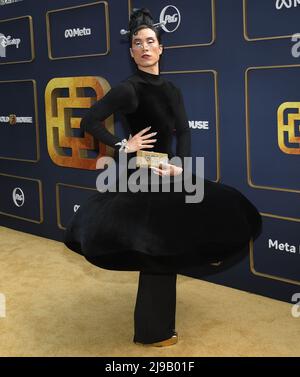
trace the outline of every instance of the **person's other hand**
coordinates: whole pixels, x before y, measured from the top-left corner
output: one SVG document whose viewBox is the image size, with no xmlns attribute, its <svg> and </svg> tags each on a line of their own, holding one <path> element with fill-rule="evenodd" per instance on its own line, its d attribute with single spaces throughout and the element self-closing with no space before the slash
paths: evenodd
<svg viewBox="0 0 300 377">
<path fill-rule="evenodd" d="M 154 143 L 158 140 L 156 139 L 148 139 L 151 137 L 157 134 L 157 132 L 149 133 L 151 134 L 144 135 L 151 127 L 152 126 L 145 128 L 136 134 L 127 141 L 127 144 L 126 153 L 136 152 L 138 150 L 145 148 L 152 148 L 155 146 L 150 143 Z"/>
<path fill-rule="evenodd" d="M 167 175 L 174 176 L 182 174 L 183 168 L 167 163 L 160 163 L 161 168 L 155 167 L 150 167 L 152 170 L 154 174 L 159 174 L 157 175 L 163 176 Z"/>
</svg>

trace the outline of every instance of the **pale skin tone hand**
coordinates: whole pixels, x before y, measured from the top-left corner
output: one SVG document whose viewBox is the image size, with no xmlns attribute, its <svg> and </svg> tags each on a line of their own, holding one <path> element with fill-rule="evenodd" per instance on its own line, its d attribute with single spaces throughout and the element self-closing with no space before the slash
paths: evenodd
<svg viewBox="0 0 300 377">
<path fill-rule="evenodd" d="M 151 134 L 143 135 L 148 131 L 149 131 L 151 127 L 147 127 L 140 131 L 127 141 L 127 147 L 128 147 L 126 151 L 128 153 L 135 152 L 143 148 L 152 148 L 154 147 L 153 143 L 157 141 L 157 139 L 148 139 L 151 137 L 157 134 L 157 132 L 149 133 Z"/>
<path fill-rule="evenodd" d="M 158 133 L 156 132 L 145 135 L 145 133 L 152 127 L 147 127 L 136 134 L 131 138 L 127 142 L 127 146 L 126 153 L 136 152 L 137 150 L 141 150 L 145 148 L 152 148 L 155 146 L 151 143 L 155 143 L 158 139 L 148 139 Z M 182 173 L 183 169 L 180 167 L 167 163 L 165 163 L 160 164 L 160 168 L 152 167 L 151 168 L 155 174 L 157 174 L 161 176 L 166 175 L 174 176 Z"/>
<path fill-rule="evenodd" d="M 165 176 L 167 175 L 174 176 L 179 175 L 182 173 L 183 169 L 180 167 L 167 163 L 162 163 L 160 164 L 161 168 L 153 167 L 151 167 L 153 173 L 161 176 Z"/>
</svg>

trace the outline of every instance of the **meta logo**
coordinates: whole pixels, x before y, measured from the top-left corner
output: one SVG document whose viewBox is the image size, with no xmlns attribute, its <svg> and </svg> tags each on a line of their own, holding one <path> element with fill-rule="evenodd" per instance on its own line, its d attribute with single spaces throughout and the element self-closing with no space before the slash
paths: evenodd
<svg viewBox="0 0 300 377">
<path fill-rule="evenodd" d="M 283 102 L 278 108 L 277 112 L 278 132 L 278 144 L 281 151 L 287 154 L 300 154 L 300 134 L 299 130 L 300 118 L 300 102 Z"/>
<path fill-rule="evenodd" d="M 85 28 L 85 27 L 82 29 L 78 28 L 70 29 L 66 29 L 64 34 L 65 36 L 65 38 L 71 38 L 84 36 L 91 35 L 91 28 Z"/>
<path fill-rule="evenodd" d="M 23 206 L 25 199 L 25 197 L 23 191 L 21 190 L 22 189 L 18 187 L 14 189 L 13 192 L 12 196 L 14 204 L 18 207 L 19 207 Z"/>
<path fill-rule="evenodd" d="M 284 251 L 286 252 L 295 254 L 300 252 L 300 245 L 298 248 L 294 245 L 290 245 L 289 243 L 285 242 L 286 243 L 281 243 L 277 240 L 274 241 L 270 239 L 268 241 L 268 245 L 270 249 L 273 248 L 276 250 Z"/>
<path fill-rule="evenodd" d="M 179 26 L 181 22 L 181 15 L 179 11 L 176 7 L 172 5 L 167 5 L 169 6 L 164 7 L 160 14 L 160 22 L 166 22 L 164 23 L 166 24 L 162 25 L 162 29 L 166 32 L 171 33 L 178 29 Z"/>
<path fill-rule="evenodd" d="M 276 9 L 278 10 L 280 10 L 284 8 L 290 9 L 288 8 L 296 7 L 300 5 L 300 0 L 276 0 Z"/>
<path fill-rule="evenodd" d="M 189 121 L 189 127 L 193 129 L 200 129 L 209 130 L 209 122 L 207 121 Z"/>
</svg>

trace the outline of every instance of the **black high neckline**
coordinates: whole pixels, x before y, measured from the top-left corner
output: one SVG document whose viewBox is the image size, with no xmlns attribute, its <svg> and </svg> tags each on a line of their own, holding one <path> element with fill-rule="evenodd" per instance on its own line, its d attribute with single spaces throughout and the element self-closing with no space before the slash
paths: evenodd
<svg viewBox="0 0 300 377">
<path fill-rule="evenodd" d="M 141 70 L 137 68 L 137 74 L 144 79 L 149 82 L 155 84 L 161 83 L 162 81 L 161 75 L 159 73 L 158 75 L 146 72 Z"/>
</svg>

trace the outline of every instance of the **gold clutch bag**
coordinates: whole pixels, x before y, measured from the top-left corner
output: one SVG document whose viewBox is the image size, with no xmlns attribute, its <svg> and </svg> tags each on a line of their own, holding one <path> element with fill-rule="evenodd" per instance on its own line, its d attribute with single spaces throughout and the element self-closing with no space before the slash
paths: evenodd
<svg viewBox="0 0 300 377">
<path fill-rule="evenodd" d="M 164 163 L 168 163 L 168 155 L 167 153 L 163 153 L 150 151 L 138 150 L 136 153 L 136 166 L 139 167 L 151 167 L 149 166 L 159 167 L 159 164 L 163 162 Z"/>
</svg>

